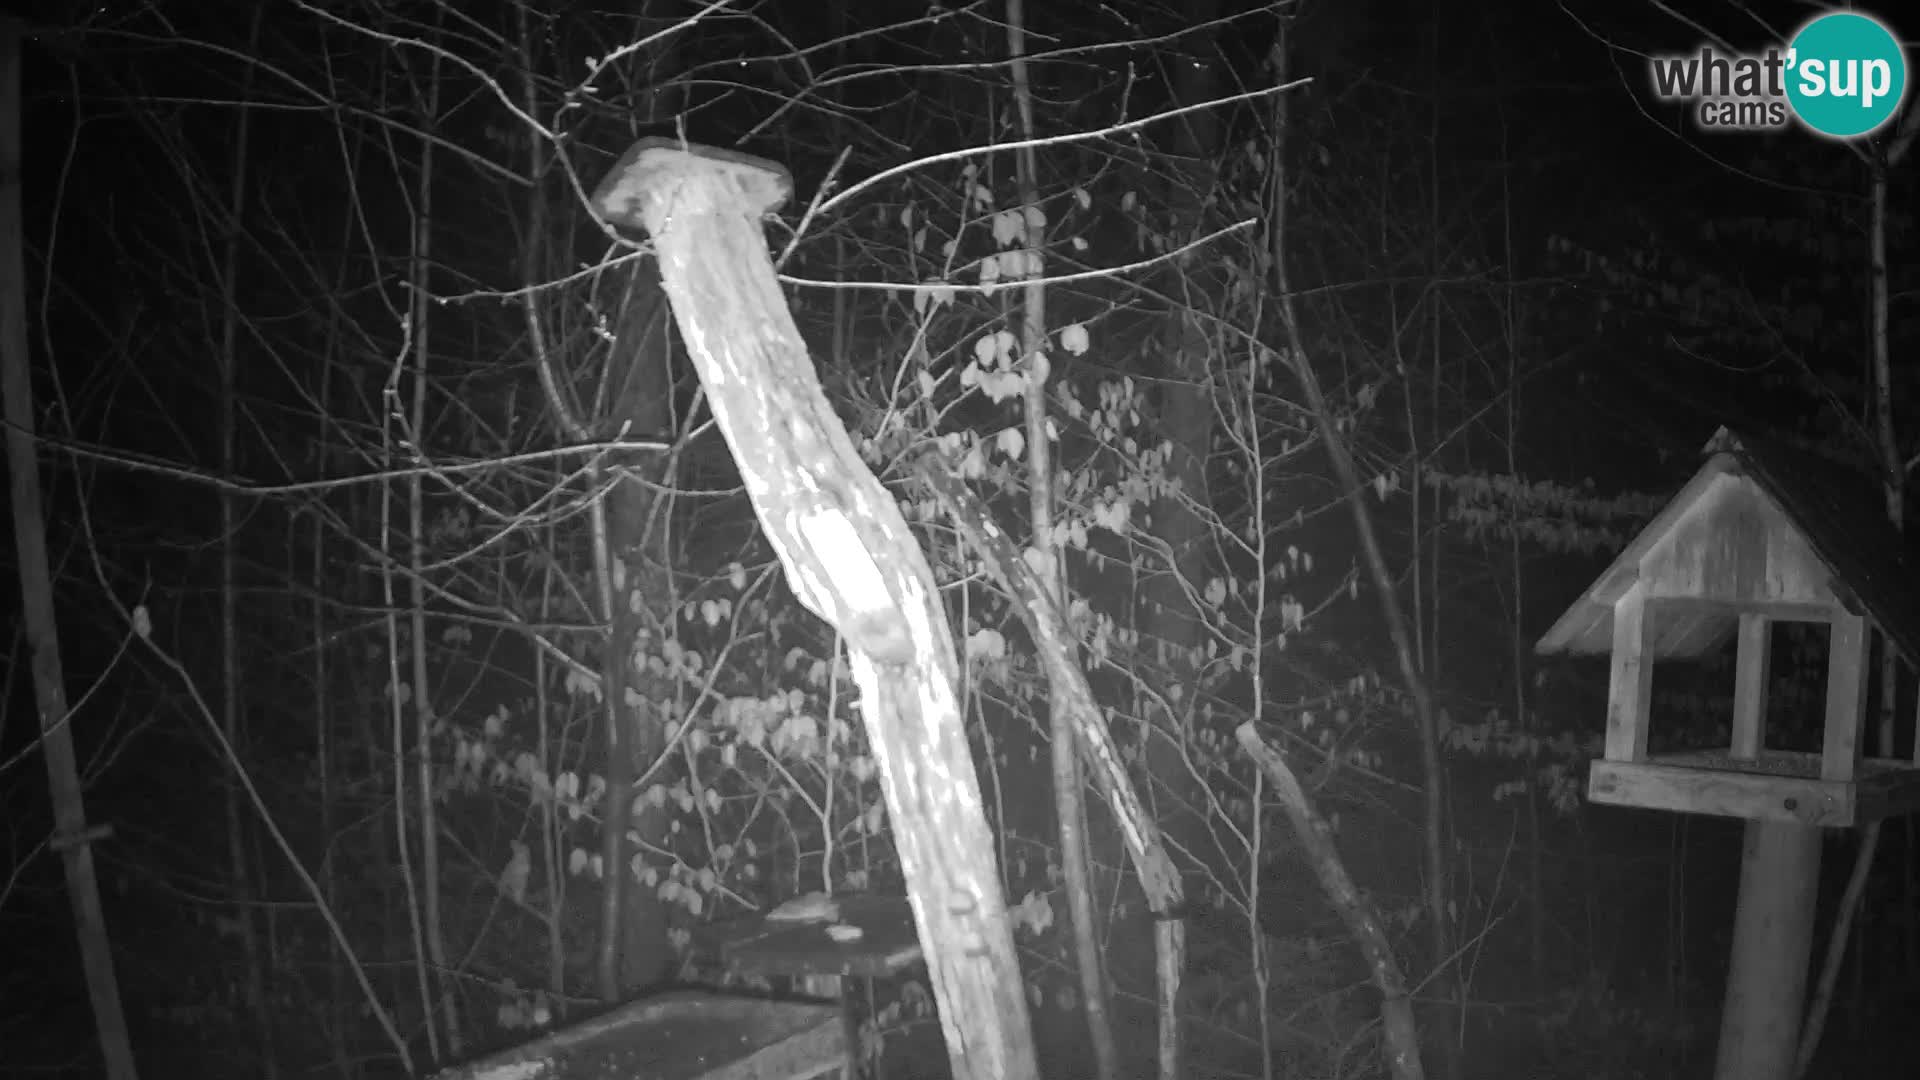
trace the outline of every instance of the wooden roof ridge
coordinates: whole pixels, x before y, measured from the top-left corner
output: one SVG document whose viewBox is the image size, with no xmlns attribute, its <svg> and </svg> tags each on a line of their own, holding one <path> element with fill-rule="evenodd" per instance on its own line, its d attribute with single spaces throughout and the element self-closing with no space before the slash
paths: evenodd
<svg viewBox="0 0 1920 1080">
<path fill-rule="evenodd" d="M 1821 451 L 1777 437 L 1755 436 L 1722 426 L 1701 450 L 1705 459 L 1693 475 L 1537 643 L 1537 653 L 1607 651 L 1591 638 L 1597 623 L 1610 626 L 1612 603 L 1638 578 L 1640 559 L 1718 477 L 1731 472 L 1750 477 L 1791 521 L 1833 576 L 1835 590 L 1865 612 L 1910 662 L 1920 661 L 1920 554 L 1887 519 L 1883 486 L 1867 469 Z"/>
</svg>

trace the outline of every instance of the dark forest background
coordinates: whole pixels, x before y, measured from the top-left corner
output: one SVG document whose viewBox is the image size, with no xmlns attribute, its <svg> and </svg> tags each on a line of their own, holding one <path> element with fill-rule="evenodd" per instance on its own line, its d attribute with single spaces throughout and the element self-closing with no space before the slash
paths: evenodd
<svg viewBox="0 0 1920 1080">
<path fill-rule="evenodd" d="M 1004 4 L 114 0 L 37 6 L 24 40 L 24 194 L 36 408 L 66 681 L 105 904 L 135 1051 L 147 1075 L 374 1077 L 426 1071 L 592 1012 L 607 994 L 722 977 L 695 946 L 700 928 L 814 889 L 900 890 L 882 802 L 832 635 L 788 594 L 676 338 L 649 261 L 594 223 L 583 200 L 635 138 L 670 134 L 784 163 L 796 192 L 767 233 L 830 397 L 883 480 L 915 444 L 942 439 L 1016 539 L 1029 535 L 1019 399 L 1005 384 L 1027 237 L 1044 222 L 1058 514 L 1075 624 L 1097 694 L 1190 873 L 1194 1076 L 1381 1076 L 1367 973 L 1226 733 L 1251 718 L 1305 776 L 1420 993 L 1429 1046 L 1457 1043 L 1472 1077 L 1701 1076 L 1714 1051 L 1739 857 L 1739 822 L 1586 806 L 1583 780 L 1604 724 L 1605 662 L 1537 662 L 1531 644 L 1689 474 L 1720 424 L 1793 441 L 1887 481 L 1873 422 L 1870 183 L 1884 169 L 1893 422 L 1902 461 L 1914 456 L 1914 164 L 1794 131 L 1711 135 L 1646 95 L 1645 53 L 1695 49 L 1704 29 L 1756 48 L 1805 9 L 1719 3 L 1053 0 L 1028 6 L 1040 215 L 1021 208 Z M 1046 685 L 1024 633 L 933 509 L 902 486 L 967 655 L 966 705 L 1047 1070 L 1087 1072 L 1046 777 Z M 9 618 L 0 775 L 0 1076 L 96 1075 L 99 1061 L 58 857 L 19 620 Z M 1839 1077 L 1895 1068 L 1920 994 L 1920 860 L 1905 822 L 1889 826 L 1850 944 L 1817 1068 Z M 1314 369 L 1353 454 L 1442 724 L 1451 957 L 1430 954 L 1417 729 L 1340 485 L 1283 352 Z M 1096 880 L 1118 1016 L 1151 1033 L 1152 967 L 1138 889 L 1094 801 Z M 945 1069 L 926 989 L 907 977 L 860 989 L 865 1034 L 896 1077 Z M 1661 673 L 1656 744 L 1725 741 L 1730 667 Z M 1775 724 L 1818 723 L 1820 643 L 1782 640 L 1773 667 Z M 627 673 L 612 711 L 649 732 L 635 761 L 603 754 L 608 663 Z M 1819 932 L 1831 925 L 1856 838 L 1830 837 Z M 612 874 L 628 881 L 611 952 L 601 898 Z M 637 852 L 604 835 L 613 803 L 636 840 Z M 1283 334 L 1282 263 L 1300 335 Z M 0 612 L 20 607 L 10 564 Z"/>
</svg>

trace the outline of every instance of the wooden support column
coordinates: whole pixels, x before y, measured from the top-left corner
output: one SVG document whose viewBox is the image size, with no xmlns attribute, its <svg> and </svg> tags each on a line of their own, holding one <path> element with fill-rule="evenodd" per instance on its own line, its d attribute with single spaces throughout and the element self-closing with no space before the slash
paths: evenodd
<svg viewBox="0 0 1920 1080">
<path fill-rule="evenodd" d="M 1751 820 L 1746 826 L 1738 906 L 1714 1080 L 1791 1080 L 1800 1029 L 1820 867 L 1822 837 L 1819 827 Z"/>
<path fill-rule="evenodd" d="M 718 427 L 729 445 L 762 526 L 796 597 L 844 636 L 886 802 L 955 1080 L 1034 1080 L 1036 1069 L 1029 1015 L 979 784 L 958 705 L 956 647 L 929 566 L 893 497 L 866 466 L 827 399 L 787 304 L 767 249 L 761 218 L 791 193 L 786 170 L 764 159 L 662 139 L 647 139 L 631 148 L 600 186 L 592 205 L 604 222 L 645 230 L 652 237 L 666 293 Z"/>
<path fill-rule="evenodd" d="M 1821 765 L 1822 780 L 1853 781 L 1858 774 L 1862 756 L 1862 737 L 1866 708 L 1866 674 L 1871 650 L 1864 617 L 1857 615 L 1835 615 L 1830 626 L 1826 708 Z M 1882 750 L 1888 757 L 1893 753 L 1890 747 Z"/>
<path fill-rule="evenodd" d="M 1614 603 L 1612 663 L 1604 752 L 1607 761 L 1639 762 L 1646 760 L 1650 720 L 1651 680 L 1654 660 L 1652 626 L 1645 582 L 1637 581 Z"/>
<path fill-rule="evenodd" d="M 1729 756 L 1741 760 L 1755 760 L 1765 748 L 1764 729 L 1770 666 L 1770 619 L 1764 614 L 1744 613 L 1739 616 L 1736 661 L 1736 677 Z"/>
</svg>

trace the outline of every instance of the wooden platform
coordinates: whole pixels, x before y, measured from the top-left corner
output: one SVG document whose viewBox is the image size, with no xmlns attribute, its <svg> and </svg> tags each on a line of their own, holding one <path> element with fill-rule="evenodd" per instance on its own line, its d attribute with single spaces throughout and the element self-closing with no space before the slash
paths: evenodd
<svg viewBox="0 0 1920 1080">
<path fill-rule="evenodd" d="M 716 947 L 723 962 L 735 973 L 800 977 L 890 977 L 917 966 L 922 960 L 921 944 L 907 899 L 895 896 L 853 895 L 836 898 L 837 918 L 829 922 L 783 923 L 756 917 L 708 927 L 702 937 Z M 828 932 L 829 925 L 857 926 L 861 933 L 856 940 L 836 941 Z"/>
<path fill-rule="evenodd" d="M 677 992 L 626 1004 L 605 1014 L 512 1049 L 439 1074 L 435 1080 L 807 1080 L 841 1073 L 850 1058 L 840 1009 L 831 1005 L 775 1001 L 695 992 Z"/>
<path fill-rule="evenodd" d="M 914 968 L 924 960 L 912 909 L 906 897 L 857 894 L 836 896 L 832 918 L 806 922 L 785 922 L 758 915 L 708 926 L 695 939 L 718 952 L 724 964 L 734 973 L 793 978 L 800 993 L 842 1003 L 848 1046 L 861 1047 L 857 1020 L 846 1004 L 844 977 L 886 978 Z M 865 1063 L 875 1080 L 884 1078 L 883 1063 L 877 1057 Z M 847 927 L 858 928 L 857 937 L 843 932 Z M 839 939 L 832 934 L 834 927 L 843 930 Z"/>
<path fill-rule="evenodd" d="M 1840 828 L 1860 825 L 1920 810 L 1920 770 L 1900 760 L 1864 759 L 1854 782 L 1821 780 L 1821 755 L 1766 750 L 1753 760 L 1735 759 L 1722 750 L 1654 755 L 1643 763 L 1596 760 L 1591 766 L 1588 794 L 1593 803 Z"/>
</svg>

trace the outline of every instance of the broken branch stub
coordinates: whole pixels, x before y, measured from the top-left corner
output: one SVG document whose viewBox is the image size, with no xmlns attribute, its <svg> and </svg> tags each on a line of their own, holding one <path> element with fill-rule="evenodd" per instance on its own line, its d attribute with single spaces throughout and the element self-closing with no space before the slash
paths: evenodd
<svg viewBox="0 0 1920 1080">
<path fill-rule="evenodd" d="M 780 166 L 738 153 L 649 138 L 631 148 L 593 196 L 593 210 L 607 223 L 643 229 L 652 238 L 663 285 L 718 426 L 736 460 L 755 512 L 797 598 L 846 637 L 870 745 L 877 764 L 956 1080 L 1027 1080 L 1035 1076 L 1031 1028 L 984 808 L 955 693 L 955 648 L 928 564 L 895 501 L 860 458 L 845 428 L 827 401 L 774 273 L 760 220 L 791 193 L 791 179 Z"/>
</svg>

